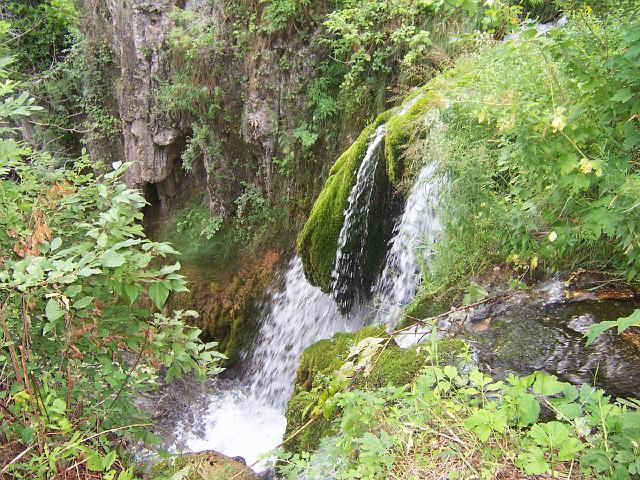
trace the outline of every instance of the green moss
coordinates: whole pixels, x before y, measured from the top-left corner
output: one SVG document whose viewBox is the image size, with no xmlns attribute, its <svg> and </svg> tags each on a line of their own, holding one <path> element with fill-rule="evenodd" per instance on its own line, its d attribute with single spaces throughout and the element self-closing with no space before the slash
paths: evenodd
<svg viewBox="0 0 640 480">
<path fill-rule="evenodd" d="M 320 378 L 329 376 L 339 369 L 345 361 L 351 346 L 368 337 L 382 337 L 387 335 L 383 327 L 368 326 L 355 333 L 339 333 L 330 339 L 319 341 L 309 347 L 303 352 L 298 369 L 294 394 L 289 401 L 286 413 L 287 427 L 285 438 L 303 426 L 310 419 L 307 413 L 318 400 L 317 393 L 312 390 Z M 387 386 L 401 386 L 411 383 L 425 365 L 430 364 L 432 357 L 429 348 L 417 346 L 407 349 L 403 349 L 391 342 L 380 355 L 371 373 L 367 378 L 358 376 L 351 388 L 369 389 Z M 331 420 L 323 417 L 317 419 L 286 446 L 287 450 L 295 452 L 315 450 L 323 437 L 336 433 L 338 427 Z M 438 359 L 443 364 L 456 364 L 458 358 L 467 348 L 465 341 L 454 339 L 446 339 L 438 342 Z"/>
<path fill-rule="evenodd" d="M 361 340 L 368 337 L 375 337 L 385 335 L 383 327 L 368 326 L 354 333 L 338 333 L 331 338 L 314 343 L 305 350 L 301 356 L 297 372 L 296 381 L 296 388 L 300 387 L 305 390 L 310 390 L 315 377 L 317 373 L 329 374 L 340 368 L 346 359 L 349 349 Z"/>
<path fill-rule="evenodd" d="M 144 475 L 144 480 L 169 480 L 175 478 L 180 478 L 186 480 L 228 480 L 235 477 L 239 480 L 256 480 L 257 478 L 251 470 L 245 471 L 244 465 L 228 457 L 213 451 L 208 451 L 203 453 L 175 456 L 154 465 L 148 473 Z"/>
<path fill-rule="evenodd" d="M 337 425 L 331 420 L 321 416 L 312 423 L 285 445 L 285 449 L 292 452 L 313 451 L 318 447 L 322 438 L 337 433 Z M 305 414 L 311 406 L 316 404 L 317 398 L 313 393 L 302 390 L 296 393 L 289 401 L 286 412 L 287 426 L 285 434 L 286 439 L 293 433 L 297 431 L 309 421 L 309 417 Z"/>
<path fill-rule="evenodd" d="M 403 167 L 401 159 L 402 149 L 412 137 L 413 125 L 426 109 L 429 99 L 425 96 L 417 101 L 404 115 L 398 115 L 400 107 L 393 108 L 379 114 L 373 123 L 364 129 L 356 141 L 340 156 L 331 169 L 322 191 L 316 200 L 306 223 L 298 239 L 298 253 L 302 259 L 306 278 L 313 284 L 328 292 L 331 284 L 331 275 L 334 265 L 339 235 L 344 221 L 344 212 L 347 206 L 348 197 L 354 185 L 358 169 L 366 151 L 369 138 L 379 125 L 387 122 L 387 130 L 384 147 L 387 175 L 394 185 L 401 179 Z"/>
<path fill-rule="evenodd" d="M 398 185 L 402 178 L 404 173 L 404 160 L 403 162 L 404 149 L 415 139 L 416 133 L 420 133 L 420 129 L 416 127 L 416 123 L 422 118 L 431 100 L 430 96 L 424 94 L 411 106 L 405 114 L 392 116 L 388 121 L 385 139 L 384 151 L 387 169 L 387 174 L 389 179 L 394 185 Z M 410 99 L 406 101 L 412 101 L 412 97 Z"/>
<path fill-rule="evenodd" d="M 326 292 L 330 290 L 332 272 L 338 244 L 338 239 L 343 223 L 348 197 L 354 185 L 358 168 L 367 148 L 369 138 L 378 124 L 374 123 L 364 129 L 356 141 L 340 156 L 331 169 L 327 180 L 320 194 L 316 200 L 306 223 L 298 238 L 297 244 L 298 252 L 302 260 L 306 278 L 311 283 L 319 287 Z"/>
<path fill-rule="evenodd" d="M 400 321 L 396 327 L 400 328 L 410 324 L 415 323 L 415 320 L 424 320 L 446 312 L 451 309 L 454 299 L 462 290 L 452 288 L 443 294 L 430 294 L 422 291 L 418 293 L 411 303 L 405 307 Z"/>
</svg>

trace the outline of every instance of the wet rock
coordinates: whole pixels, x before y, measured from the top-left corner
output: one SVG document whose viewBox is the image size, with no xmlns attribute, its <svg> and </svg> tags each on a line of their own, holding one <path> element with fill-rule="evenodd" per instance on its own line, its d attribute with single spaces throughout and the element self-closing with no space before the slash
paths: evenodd
<svg viewBox="0 0 640 480">
<path fill-rule="evenodd" d="M 173 474 L 180 472 L 185 473 L 185 476 L 179 476 L 184 480 L 209 480 L 213 479 L 234 477 L 238 480 L 256 480 L 264 477 L 259 477 L 242 463 L 239 462 L 234 459 L 214 451 L 207 451 L 202 453 L 181 455 L 155 465 L 149 474 L 145 476 L 145 480 L 151 480 L 156 477 L 171 478 Z"/>
<path fill-rule="evenodd" d="M 572 319 L 568 324 L 569 328 L 577 332 L 582 334 L 586 334 L 590 326 L 596 323 L 596 319 L 590 314 L 586 314 L 584 315 L 580 315 Z"/>
<path fill-rule="evenodd" d="M 634 343 L 613 331 L 608 331 L 598 337 L 591 345 L 587 346 L 585 334 L 591 325 L 629 315 L 638 305 L 632 301 L 614 301 L 563 303 L 544 306 L 534 301 L 526 300 L 513 306 L 494 318 L 487 329 L 473 332 L 470 327 L 463 336 L 470 340 L 476 351 L 480 364 L 498 378 L 503 378 L 510 374 L 526 375 L 539 370 L 556 375 L 562 380 L 577 384 L 587 383 L 604 389 L 607 393 L 619 396 L 640 396 L 640 355 Z"/>
<path fill-rule="evenodd" d="M 627 330 L 620 335 L 625 341 L 633 346 L 640 351 L 640 328 L 632 327 Z"/>
</svg>

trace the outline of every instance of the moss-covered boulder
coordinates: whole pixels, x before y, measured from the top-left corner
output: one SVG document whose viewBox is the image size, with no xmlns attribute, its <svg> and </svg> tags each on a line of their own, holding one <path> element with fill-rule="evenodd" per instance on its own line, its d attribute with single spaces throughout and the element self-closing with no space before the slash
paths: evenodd
<svg viewBox="0 0 640 480">
<path fill-rule="evenodd" d="M 364 129 L 358 138 L 337 160 L 331 169 L 328 178 L 311 211 L 297 242 L 298 252 L 302 260 L 307 281 L 329 293 L 331 286 L 331 275 L 334 267 L 340 233 L 342 228 L 349 195 L 355 184 L 358 170 L 366 152 L 371 136 L 379 125 L 386 124 L 386 131 L 383 143 L 385 165 L 381 165 L 381 172 L 376 174 L 373 211 L 377 212 L 372 221 L 370 237 L 376 241 L 366 246 L 366 259 L 362 262 L 364 279 L 362 283 L 362 290 L 367 290 L 369 279 L 376 274 L 369 257 L 378 257 L 386 242 L 385 235 L 390 235 L 397 201 L 391 198 L 404 173 L 403 155 L 406 145 L 415 138 L 418 121 L 426 109 L 430 98 L 422 92 L 414 92 L 406 101 L 404 106 L 396 107 L 379 115 L 374 122 Z"/>
<path fill-rule="evenodd" d="M 343 365 L 351 347 L 367 337 L 387 337 L 383 327 L 368 326 L 355 333 L 339 333 L 330 339 L 318 341 L 303 352 L 297 372 L 295 390 L 288 404 L 286 414 L 287 422 L 286 439 L 309 421 L 308 411 L 318 400 L 318 394 L 314 389 L 322 379 L 331 375 Z M 428 348 L 416 346 L 408 349 L 402 349 L 392 341 L 382 352 L 377 360 L 369 377 L 357 376 L 350 388 L 370 389 L 391 386 L 401 386 L 411 383 L 423 367 L 431 363 L 431 356 Z M 318 448 L 321 438 L 337 433 L 337 422 L 320 416 L 286 445 L 287 450 L 294 452 L 310 451 Z M 446 339 L 438 342 L 438 358 L 441 364 L 456 364 L 459 356 L 467 347 L 465 341 L 454 339 Z"/>
<path fill-rule="evenodd" d="M 298 253 L 302 260 L 306 278 L 311 283 L 319 287 L 326 292 L 330 291 L 332 273 L 338 245 L 338 239 L 343 223 L 349 195 L 354 185 L 359 165 L 367 149 L 368 141 L 378 124 L 374 123 L 363 130 L 357 140 L 340 156 L 331 169 L 327 180 L 320 194 L 313 205 L 310 215 L 299 236 L 297 242 Z"/>
<path fill-rule="evenodd" d="M 416 92 L 414 95 L 405 101 L 405 105 L 411 105 L 401 114 L 395 115 L 390 118 L 387 123 L 384 150 L 388 178 L 396 186 L 400 183 L 404 176 L 405 166 L 404 157 L 406 147 L 411 144 L 417 136 L 421 134 L 423 130 L 420 126 L 419 122 L 423 117 L 431 101 L 431 96 L 422 92 Z"/>
<path fill-rule="evenodd" d="M 214 451 L 207 451 L 202 453 L 183 455 L 177 456 L 164 461 L 156 465 L 144 476 L 145 480 L 168 480 L 178 478 L 185 480 L 228 480 L 232 478 L 239 480 L 257 480 L 258 478 L 250 469 L 246 469 L 245 465 L 231 458 Z"/>
</svg>

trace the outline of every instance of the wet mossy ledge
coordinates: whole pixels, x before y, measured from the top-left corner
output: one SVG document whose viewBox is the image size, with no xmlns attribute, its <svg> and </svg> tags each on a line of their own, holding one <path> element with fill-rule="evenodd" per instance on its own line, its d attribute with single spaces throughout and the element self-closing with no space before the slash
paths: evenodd
<svg viewBox="0 0 640 480">
<path fill-rule="evenodd" d="M 144 480 L 172 480 L 176 479 L 189 480 L 202 480 L 227 479 L 234 478 L 238 480 L 256 480 L 259 478 L 241 462 L 214 451 L 205 451 L 205 452 L 176 456 L 163 461 L 157 464 L 144 476 Z"/>
<path fill-rule="evenodd" d="M 356 181 L 358 170 L 367 150 L 371 136 L 379 126 L 386 123 L 386 132 L 383 141 L 383 149 L 386 166 L 385 170 L 387 179 L 394 187 L 398 187 L 404 175 L 405 167 L 403 159 L 405 147 L 416 138 L 416 124 L 422 116 L 428 104 L 428 99 L 424 95 L 416 100 L 416 95 L 421 95 L 420 91 L 416 91 L 407 97 L 404 103 L 413 102 L 412 106 L 402 113 L 402 106 L 395 107 L 379 114 L 373 122 L 363 130 L 357 139 L 335 162 L 323 187 L 297 240 L 297 250 L 302 260 L 305 274 L 308 281 L 328 293 L 331 287 L 331 276 L 334 266 L 340 232 L 342 228 L 349 195 Z"/>
<path fill-rule="evenodd" d="M 388 337 L 383 326 L 368 326 L 354 333 L 338 333 L 331 338 L 317 342 L 306 349 L 302 354 L 297 372 L 294 392 L 288 403 L 286 412 L 287 426 L 284 438 L 287 438 L 306 424 L 309 420 L 310 406 L 316 403 L 319 395 L 314 388 L 319 386 L 323 380 L 335 374 L 345 362 L 352 346 L 369 337 Z M 369 377 L 357 376 L 349 387 L 355 389 L 375 389 L 388 386 L 400 386 L 411 384 L 423 368 L 432 363 L 432 357 L 429 349 L 424 344 L 405 349 L 401 348 L 392 341 L 382 352 L 377 359 Z M 321 415 L 284 446 L 290 452 L 313 451 L 318 447 L 322 438 L 337 434 L 339 422 L 334 418 L 328 419 Z M 463 340 L 455 339 L 438 340 L 437 353 L 438 361 L 444 364 L 456 364 L 461 355 L 468 350 L 468 346 Z"/>
</svg>

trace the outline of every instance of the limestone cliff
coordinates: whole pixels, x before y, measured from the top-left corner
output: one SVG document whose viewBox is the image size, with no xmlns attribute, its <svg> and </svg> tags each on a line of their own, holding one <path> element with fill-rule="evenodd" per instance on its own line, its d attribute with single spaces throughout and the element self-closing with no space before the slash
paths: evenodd
<svg viewBox="0 0 640 480">
<path fill-rule="evenodd" d="M 241 46 L 237 31 L 238 26 L 225 1 L 143 0 L 84 0 L 85 16 L 84 33 L 92 43 L 106 42 L 115 60 L 117 81 L 113 93 L 121 122 L 121 137 L 112 139 L 108 146 L 89 143 L 90 153 L 97 158 L 106 147 L 112 158 L 121 158 L 134 164 L 127 173 L 126 182 L 144 189 L 150 201 L 165 211 L 178 199 L 195 191 L 207 193 L 212 214 L 226 216 L 232 213 L 243 181 L 259 185 L 271 198 L 281 186 L 274 176 L 274 157 L 281 156 L 284 149 L 290 148 L 286 138 L 304 117 L 306 110 L 306 88 L 312 79 L 317 60 L 313 35 L 255 33 L 244 37 L 246 41 Z M 191 112 L 179 117 L 158 113 L 157 94 L 160 85 L 176 74 L 178 61 L 168 52 L 167 40 L 175 23 L 172 13 L 175 9 L 191 11 L 213 32 L 212 41 L 202 49 L 198 61 L 202 69 L 194 83 L 205 85 L 209 92 L 215 92 L 216 112 L 207 114 L 205 123 L 216 134 L 217 147 L 213 153 L 201 152 L 189 173 L 183 168 L 181 158 L 199 120 Z M 332 159 L 336 145 L 320 146 L 320 156 Z M 322 162 L 315 165 L 322 170 Z"/>
</svg>

